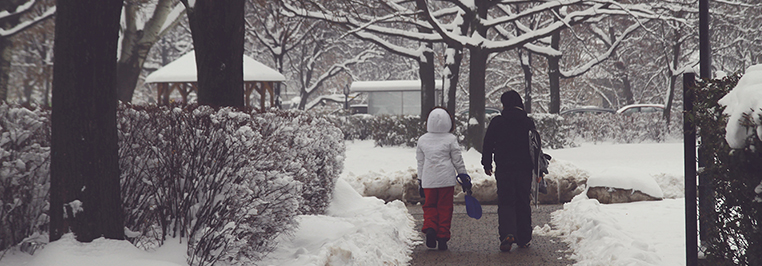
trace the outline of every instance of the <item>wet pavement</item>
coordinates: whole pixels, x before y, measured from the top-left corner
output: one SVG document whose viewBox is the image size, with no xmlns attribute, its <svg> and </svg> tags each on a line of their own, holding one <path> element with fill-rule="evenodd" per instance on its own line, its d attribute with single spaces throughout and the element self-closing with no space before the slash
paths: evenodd
<svg viewBox="0 0 762 266">
<path fill-rule="evenodd" d="M 568 245 L 553 237 L 533 235 L 530 248 L 518 248 L 515 243 L 511 252 L 499 252 L 497 205 L 483 205 L 483 216 L 478 220 L 468 217 L 466 213 L 465 206 L 456 204 L 454 210 L 451 232 L 452 236 L 448 243 L 448 251 L 430 250 L 422 243 L 414 248 L 410 265 L 416 266 L 437 265 L 477 265 L 481 266 L 498 265 L 549 265 L 553 266 L 572 265 L 574 261 L 568 259 Z M 541 205 L 536 208 L 532 206 L 532 221 L 533 227 L 549 224 L 551 212 L 562 208 L 562 205 Z M 416 220 L 416 229 L 420 230 L 423 220 L 423 212 L 420 205 L 408 206 L 408 211 Z M 425 239 L 422 232 L 421 239 Z"/>
</svg>

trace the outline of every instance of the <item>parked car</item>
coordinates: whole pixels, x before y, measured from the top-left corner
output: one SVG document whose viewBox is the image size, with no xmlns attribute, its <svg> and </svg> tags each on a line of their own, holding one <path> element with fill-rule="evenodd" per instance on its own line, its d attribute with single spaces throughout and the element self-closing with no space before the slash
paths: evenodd
<svg viewBox="0 0 762 266">
<path fill-rule="evenodd" d="M 485 107 L 485 116 L 489 116 L 495 114 L 500 114 L 502 110 L 492 107 Z M 458 115 L 460 116 L 467 117 L 470 111 L 466 110 L 461 112 Z"/>
<path fill-rule="evenodd" d="M 617 114 L 629 115 L 635 113 L 663 113 L 664 109 L 665 109 L 664 105 L 658 104 L 634 104 L 628 105 L 623 107 L 616 111 Z"/>
<path fill-rule="evenodd" d="M 594 114 L 599 114 L 610 113 L 612 114 L 616 112 L 614 109 L 597 107 L 579 107 L 581 108 L 576 108 L 563 111 L 558 114 L 562 115 L 566 115 L 583 114 L 589 113 Z"/>
</svg>

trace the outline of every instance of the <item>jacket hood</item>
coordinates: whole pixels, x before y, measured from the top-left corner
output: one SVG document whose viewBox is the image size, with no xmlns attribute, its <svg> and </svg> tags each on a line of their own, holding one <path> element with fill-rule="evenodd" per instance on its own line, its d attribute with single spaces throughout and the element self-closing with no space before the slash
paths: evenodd
<svg viewBox="0 0 762 266">
<path fill-rule="evenodd" d="M 523 110 L 524 106 L 521 97 L 517 92 L 513 90 L 509 90 L 501 95 L 501 102 L 503 105 L 504 109 L 518 108 Z"/>
<path fill-rule="evenodd" d="M 427 132 L 438 133 L 445 133 L 450 132 L 452 127 L 452 123 L 450 115 L 448 114 L 446 110 L 439 108 L 432 110 L 429 114 L 427 121 Z"/>
</svg>

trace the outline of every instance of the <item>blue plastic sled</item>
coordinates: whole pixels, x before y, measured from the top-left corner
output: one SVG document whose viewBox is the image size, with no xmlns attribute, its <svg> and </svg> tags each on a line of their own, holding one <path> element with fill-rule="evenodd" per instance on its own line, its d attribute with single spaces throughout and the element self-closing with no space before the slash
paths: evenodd
<svg viewBox="0 0 762 266">
<path fill-rule="evenodd" d="M 470 217 L 476 219 L 480 219 L 482 215 L 482 209 L 480 204 L 478 200 L 472 196 L 471 197 L 472 192 L 469 190 L 465 196 L 465 202 L 467 214 Z"/>
</svg>

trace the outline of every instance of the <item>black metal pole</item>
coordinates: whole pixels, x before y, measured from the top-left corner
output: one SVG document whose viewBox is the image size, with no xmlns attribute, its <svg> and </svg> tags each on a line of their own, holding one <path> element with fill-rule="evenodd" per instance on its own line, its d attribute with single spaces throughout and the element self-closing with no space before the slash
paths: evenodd
<svg viewBox="0 0 762 266">
<path fill-rule="evenodd" d="M 707 233 L 712 226 L 712 219 L 714 211 L 714 205 L 713 190 L 710 178 L 704 174 L 699 174 L 698 179 L 698 210 L 699 224 L 698 228 L 699 236 L 702 246 L 708 239 Z M 700 77 L 706 80 L 712 78 L 712 61 L 709 26 L 710 25 L 709 0 L 699 0 L 699 8 L 700 66 Z M 704 167 L 708 156 L 705 149 L 699 145 L 698 152 L 698 167 Z"/>
<path fill-rule="evenodd" d="M 709 5 L 708 0 L 699 0 L 699 20 L 700 54 L 700 77 L 705 79 L 709 79 L 712 77 L 711 66 L 711 60 L 712 62 L 711 53 L 710 39 L 709 28 L 710 19 L 709 10 Z"/>
<path fill-rule="evenodd" d="M 686 73 L 683 75 L 684 99 L 684 111 L 683 115 L 684 123 L 684 167 L 685 201 L 686 263 L 687 266 L 696 266 L 698 262 L 698 250 L 697 221 L 696 160 L 696 126 L 693 121 L 693 102 L 695 98 L 694 88 L 695 86 L 695 73 Z"/>
</svg>

